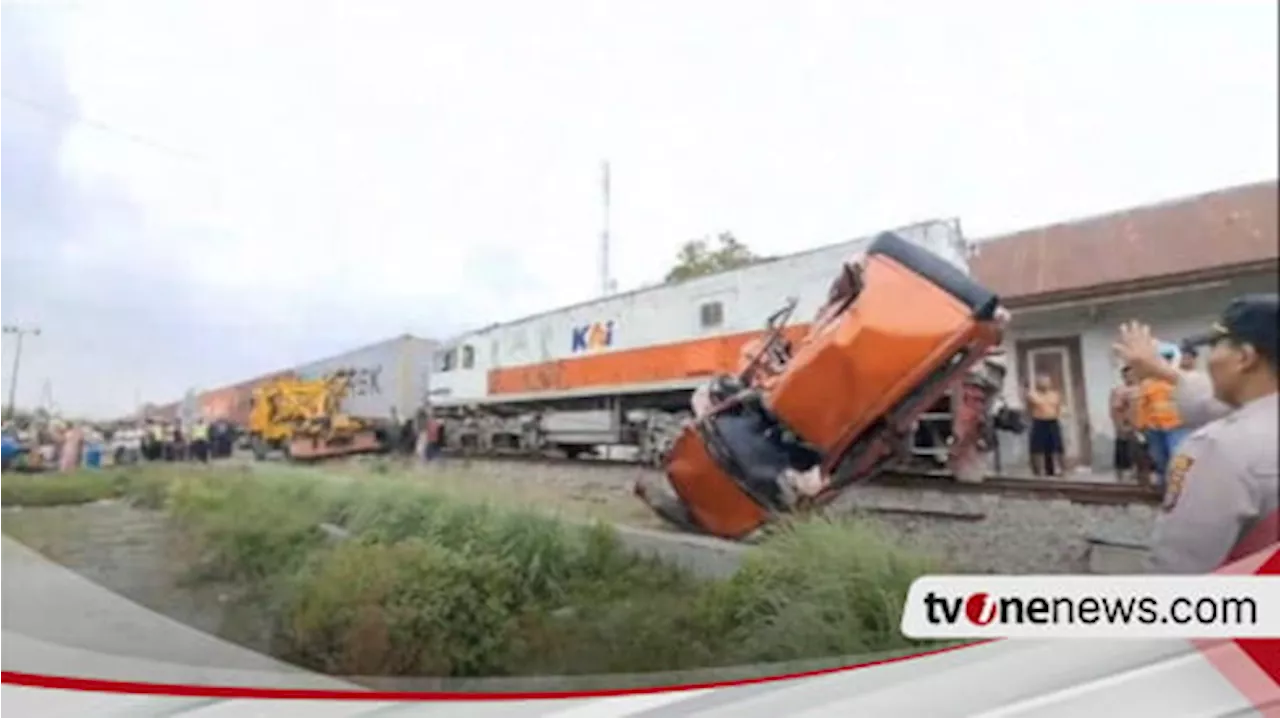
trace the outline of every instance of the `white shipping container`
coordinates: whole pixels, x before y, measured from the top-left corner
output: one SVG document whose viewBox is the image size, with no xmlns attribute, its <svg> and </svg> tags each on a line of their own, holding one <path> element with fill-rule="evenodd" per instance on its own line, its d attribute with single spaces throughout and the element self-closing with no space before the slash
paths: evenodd
<svg viewBox="0 0 1280 718">
<path fill-rule="evenodd" d="M 397 414 L 400 420 L 411 418 L 418 409 L 424 405 L 429 386 L 429 374 L 435 342 L 409 335 L 402 336 L 298 367 L 294 369 L 300 377 L 309 379 L 322 377 L 340 370 L 349 370 L 355 373 L 350 391 L 342 406 L 344 412 L 355 417 L 369 419 L 390 419 Z"/>
</svg>

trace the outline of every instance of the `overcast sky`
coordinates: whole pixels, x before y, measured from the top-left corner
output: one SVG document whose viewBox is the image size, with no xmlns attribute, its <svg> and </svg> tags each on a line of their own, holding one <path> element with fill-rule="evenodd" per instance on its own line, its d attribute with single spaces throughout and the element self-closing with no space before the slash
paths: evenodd
<svg viewBox="0 0 1280 718">
<path fill-rule="evenodd" d="M 44 332 L 24 347 L 18 404 L 36 404 L 47 381 L 62 409 L 101 415 L 130 410 L 137 399 L 166 400 L 404 332 L 437 336 L 591 297 L 598 285 L 599 162 L 613 161 L 614 276 L 622 290 L 662 277 L 681 241 L 727 229 L 761 253 L 794 251 L 925 218 L 958 216 L 975 237 L 1277 175 L 1277 4 L 1266 0 L 997 2 L 650 0 L 640 2 L 337 0 L 114 1 L 73 5 L 3 2 L 3 33 L 3 321 L 38 324 Z M 15 342 L 5 336 L 2 377 L 7 391 Z"/>
</svg>

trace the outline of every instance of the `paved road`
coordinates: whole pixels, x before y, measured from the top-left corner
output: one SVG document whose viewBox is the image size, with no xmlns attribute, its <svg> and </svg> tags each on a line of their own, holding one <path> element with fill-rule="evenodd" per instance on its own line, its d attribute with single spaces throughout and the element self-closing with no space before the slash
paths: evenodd
<svg viewBox="0 0 1280 718">
<path fill-rule="evenodd" d="M 280 673 L 290 674 L 289 685 L 323 688 L 352 687 L 346 683 L 309 673 L 199 631 L 132 602 L 47 559 L 6 536 L 3 540 L 3 619 L 3 669 L 123 680 L 143 678 L 159 682 L 215 683 L 247 685 L 280 685 Z"/>
</svg>

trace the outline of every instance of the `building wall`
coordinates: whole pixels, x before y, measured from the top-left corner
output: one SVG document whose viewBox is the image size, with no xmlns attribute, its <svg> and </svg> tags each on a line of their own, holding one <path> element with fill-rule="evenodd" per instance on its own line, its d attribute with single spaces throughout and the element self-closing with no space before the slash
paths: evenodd
<svg viewBox="0 0 1280 718">
<path fill-rule="evenodd" d="M 1272 275 L 1252 275 L 1212 285 L 1175 288 L 1167 291 L 1105 301 L 1100 299 L 1090 306 L 1027 308 L 1014 313 L 1014 321 L 1004 346 L 1010 358 L 1011 370 L 1005 385 L 1005 397 L 1014 405 L 1021 406 L 1020 387 L 1031 379 L 1017 368 L 1018 347 L 1021 342 L 1059 338 L 1078 338 L 1084 385 L 1084 400 L 1090 451 L 1079 460 L 1096 471 L 1111 471 L 1114 435 L 1108 410 L 1110 390 L 1118 383 L 1120 366 L 1111 349 L 1122 321 L 1136 319 L 1150 324 L 1158 337 L 1174 341 L 1206 329 L 1233 297 L 1246 292 L 1277 291 L 1277 278 Z M 1021 468 L 1027 465 L 1026 438 L 1003 435 L 1001 439 L 1002 469 Z"/>
</svg>

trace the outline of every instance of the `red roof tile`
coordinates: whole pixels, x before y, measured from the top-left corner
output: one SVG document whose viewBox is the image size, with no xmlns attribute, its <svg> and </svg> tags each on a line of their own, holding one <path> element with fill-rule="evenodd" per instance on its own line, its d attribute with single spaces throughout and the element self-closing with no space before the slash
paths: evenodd
<svg viewBox="0 0 1280 718">
<path fill-rule="evenodd" d="M 1274 180 L 1126 210 L 1107 215 L 1033 229 L 982 241 L 970 265 L 976 277 L 1004 298 L 1018 303 L 1059 297 L 1085 291 L 1226 269 L 1275 262 L 1280 256 L 1277 231 L 1277 184 Z"/>
</svg>

